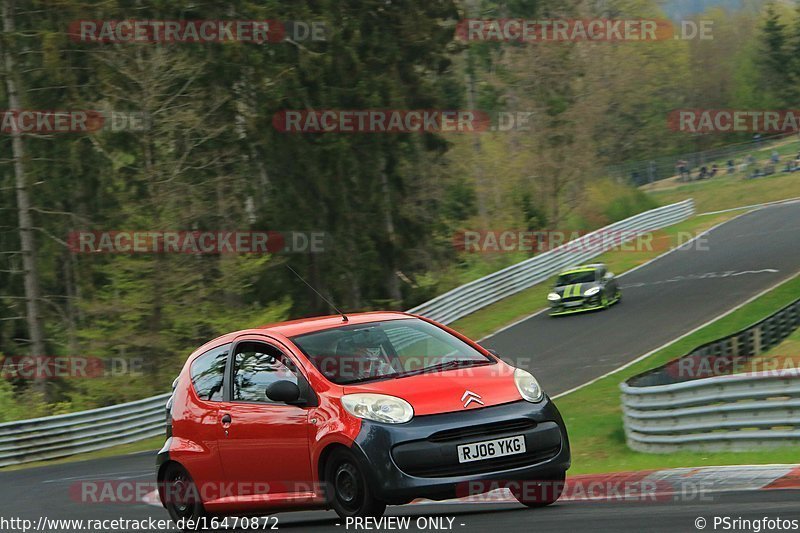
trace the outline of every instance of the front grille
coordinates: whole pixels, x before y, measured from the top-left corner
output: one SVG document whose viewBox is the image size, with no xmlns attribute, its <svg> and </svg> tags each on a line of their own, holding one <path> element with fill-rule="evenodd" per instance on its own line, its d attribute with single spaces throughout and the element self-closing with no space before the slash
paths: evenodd
<svg viewBox="0 0 800 533">
<path fill-rule="evenodd" d="M 441 431 L 431 435 L 427 440 L 436 443 L 447 442 L 472 437 L 480 437 L 488 439 L 495 435 L 505 433 L 522 431 L 536 427 L 536 422 L 529 419 L 518 419 L 489 424 L 477 425 Z"/>
<path fill-rule="evenodd" d="M 425 438 L 400 443 L 393 446 L 391 452 L 393 460 L 399 469 L 411 476 L 432 478 L 467 475 L 501 471 L 535 465 L 556 457 L 560 452 L 563 443 L 561 429 L 555 421 L 538 421 L 520 417 L 487 423 L 445 429 L 431 434 Z M 459 463 L 458 446 L 517 435 L 524 435 L 527 451 L 524 453 L 464 463 Z"/>
<path fill-rule="evenodd" d="M 412 476 L 421 477 L 444 477 L 470 475 L 528 466 L 549 460 L 556 456 L 560 449 L 560 445 L 533 453 L 528 453 L 468 463 L 462 463 L 446 465 L 440 465 L 424 468 L 409 468 L 405 471 Z"/>
</svg>

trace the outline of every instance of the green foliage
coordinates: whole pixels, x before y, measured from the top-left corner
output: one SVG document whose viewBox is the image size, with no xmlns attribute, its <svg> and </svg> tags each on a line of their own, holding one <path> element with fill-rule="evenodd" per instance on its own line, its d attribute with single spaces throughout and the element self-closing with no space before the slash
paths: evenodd
<svg viewBox="0 0 800 533">
<path fill-rule="evenodd" d="M 609 223 L 619 221 L 644 211 L 658 207 L 658 203 L 650 196 L 638 189 L 634 189 L 627 187 L 620 187 L 618 183 L 616 186 L 609 186 L 608 189 L 617 189 L 614 195 L 606 200 L 605 205 L 600 204 L 603 213 L 607 218 Z"/>
</svg>

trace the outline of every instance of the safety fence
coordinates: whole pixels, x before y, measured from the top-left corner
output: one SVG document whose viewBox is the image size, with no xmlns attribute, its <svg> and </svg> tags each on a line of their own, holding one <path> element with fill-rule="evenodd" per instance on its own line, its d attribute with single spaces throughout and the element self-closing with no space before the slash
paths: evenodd
<svg viewBox="0 0 800 533">
<path fill-rule="evenodd" d="M 0 467 L 16 464 L 50 459 L 98 450 L 163 434 L 165 422 L 165 405 L 171 394 L 167 393 L 133 402 L 73 413 L 5 423 L 0 424 Z"/>
<path fill-rule="evenodd" d="M 700 451 L 744 450 L 784 444 L 800 444 L 800 374 L 797 367 L 800 353 L 789 357 L 757 358 L 762 354 L 782 341 L 800 326 L 800 299 L 763 320 L 734 334 L 699 347 L 687 355 L 621 383 L 624 426 L 628 446 L 634 450 L 653 453 L 668 453 L 685 450 Z"/>
</svg>

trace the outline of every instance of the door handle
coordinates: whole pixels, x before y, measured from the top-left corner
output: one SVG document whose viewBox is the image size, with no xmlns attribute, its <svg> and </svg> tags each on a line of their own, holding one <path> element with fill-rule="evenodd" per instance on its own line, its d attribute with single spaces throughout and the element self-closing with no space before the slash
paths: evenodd
<svg viewBox="0 0 800 533">
<path fill-rule="evenodd" d="M 230 414 L 224 414 L 221 419 L 221 423 L 225 426 L 230 425 L 232 421 Z"/>
</svg>

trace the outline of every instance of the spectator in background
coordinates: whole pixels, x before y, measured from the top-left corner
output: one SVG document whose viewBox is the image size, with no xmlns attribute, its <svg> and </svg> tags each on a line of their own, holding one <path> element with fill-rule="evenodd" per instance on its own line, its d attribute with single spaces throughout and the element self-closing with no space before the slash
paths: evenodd
<svg viewBox="0 0 800 533">
<path fill-rule="evenodd" d="M 748 154 L 743 158 L 742 162 L 739 166 L 739 171 L 742 172 L 746 171 L 750 165 L 753 158 L 752 155 Z"/>
<path fill-rule="evenodd" d="M 774 164 L 778 164 L 780 160 L 780 158 L 778 152 L 775 150 L 773 150 L 771 156 L 771 162 Z"/>
<path fill-rule="evenodd" d="M 735 171 L 735 163 L 733 159 L 729 159 L 727 163 L 727 173 L 732 175 Z"/>
<path fill-rule="evenodd" d="M 680 176 L 682 181 L 687 181 L 691 180 L 691 175 L 689 167 L 688 162 L 684 160 L 679 160 L 678 165 Z"/>
<path fill-rule="evenodd" d="M 678 176 L 680 181 L 684 181 L 684 175 L 685 169 L 683 160 L 678 160 L 675 165 L 676 173 Z"/>
<path fill-rule="evenodd" d="M 708 177 L 711 178 L 715 177 L 717 175 L 718 171 L 718 166 L 715 162 L 712 166 L 710 173 Z"/>
</svg>

